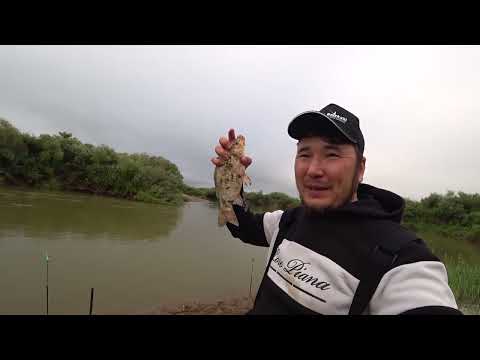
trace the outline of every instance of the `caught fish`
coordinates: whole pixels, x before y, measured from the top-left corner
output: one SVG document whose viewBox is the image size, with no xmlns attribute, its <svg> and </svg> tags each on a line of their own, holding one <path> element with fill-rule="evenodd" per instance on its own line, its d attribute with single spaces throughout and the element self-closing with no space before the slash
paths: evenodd
<svg viewBox="0 0 480 360">
<path fill-rule="evenodd" d="M 232 206 L 234 204 L 245 206 L 246 204 L 243 195 L 243 184 L 247 185 L 251 185 L 251 180 L 246 174 L 244 165 L 240 163 L 240 158 L 244 155 L 245 147 L 245 138 L 239 135 L 235 140 L 231 147 L 226 160 L 223 166 L 218 166 L 215 168 L 214 175 L 215 188 L 219 206 L 218 225 L 223 226 L 228 222 L 238 226 L 239 224 Z"/>
</svg>

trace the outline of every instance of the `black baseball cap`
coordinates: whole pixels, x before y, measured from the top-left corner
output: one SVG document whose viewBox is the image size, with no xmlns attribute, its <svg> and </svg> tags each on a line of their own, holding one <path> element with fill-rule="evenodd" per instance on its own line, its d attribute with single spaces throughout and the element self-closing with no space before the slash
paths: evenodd
<svg viewBox="0 0 480 360">
<path fill-rule="evenodd" d="M 288 134 L 293 138 L 299 140 L 308 135 L 315 134 L 322 135 L 333 129 L 337 130 L 351 142 L 357 145 L 362 155 L 364 150 L 364 138 L 359 125 L 359 119 L 354 115 L 345 109 L 335 104 L 330 104 L 318 111 L 310 111 L 304 112 L 296 116 L 290 123 L 288 127 Z"/>
</svg>

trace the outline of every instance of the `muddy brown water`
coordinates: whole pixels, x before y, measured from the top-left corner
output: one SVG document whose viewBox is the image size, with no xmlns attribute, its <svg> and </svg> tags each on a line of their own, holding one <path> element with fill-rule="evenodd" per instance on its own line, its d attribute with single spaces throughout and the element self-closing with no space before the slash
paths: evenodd
<svg viewBox="0 0 480 360">
<path fill-rule="evenodd" d="M 180 207 L 169 207 L 89 195 L 0 187 L 0 314 L 46 314 L 47 251 L 48 255 L 49 314 L 89 314 L 90 289 L 94 288 L 93 314 L 111 314 L 146 313 L 155 308 L 195 302 L 213 303 L 227 299 L 241 298 L 249 295 L 252 264 L 254 258 L 252 295 L 256 292 L 263 272 L 267 249 L 244 244 L 240 240 L 232 238 L 226 228 L 217 226 L 217 209 L 209 202 L 189 202 Z"/>
</svg>

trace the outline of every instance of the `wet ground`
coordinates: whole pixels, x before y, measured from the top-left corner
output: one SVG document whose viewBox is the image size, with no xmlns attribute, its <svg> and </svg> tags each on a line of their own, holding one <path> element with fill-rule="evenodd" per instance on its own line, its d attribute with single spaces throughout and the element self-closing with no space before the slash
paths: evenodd
<svg viewBox="0 0 480 360">
<path fill-rule="evenodd" d="M 192 303 L 183 305 L 176 307 L 161 307 L 153 309 L 144 315 L 244 315 L 253 307 L 253 301 L 246 297 L 243 298 L 232 299 L 225 301 L 219 301 L 215 303 L 209 304 Z M 480 315 L 480 305 L 460 305 L 459 308 L 464 315 Z"/>
<path fill-rule="evenodd" d="M 244 315 L 253 307 L 253 301 L 246 297 L 243 298 L 231 299 L 210 304 L 191 303 L 182 305 L 177 307 L 161 307 L 152 309 L 143 315 Z"/>
</svg>

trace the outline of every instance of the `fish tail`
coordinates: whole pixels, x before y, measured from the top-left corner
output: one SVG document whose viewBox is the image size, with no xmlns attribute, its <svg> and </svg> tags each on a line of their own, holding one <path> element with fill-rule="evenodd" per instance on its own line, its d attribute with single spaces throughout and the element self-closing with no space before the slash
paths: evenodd
<svg viewBox="0 0 480 360">
<path fill-rule="evenodd" d="M 226 219 L 226 221 L 237 226 L 239 226 L 239 224 L 235 213 L 233 209 L 231 208 L 229 208 L 224 210 L 224 215 Z"/>
<path fill-rule="evenodd" d="M 237 226 L 239 226 L 239 224 L 234 211 L 231 209 L 227 208 L 220 211 L 219 210 L 218 223 L 219 226 L 223 226 L 228 222 Z"/>
<path fill-rule="evenodd" d="M 224 214 L 223 210 L 220 210 L 218 214 L 218 226 L 220 226 L 220 227 L 225 225 L 226 223 L 226 218 Z"/>
</svg>

